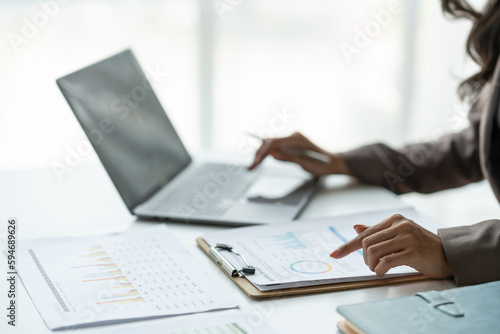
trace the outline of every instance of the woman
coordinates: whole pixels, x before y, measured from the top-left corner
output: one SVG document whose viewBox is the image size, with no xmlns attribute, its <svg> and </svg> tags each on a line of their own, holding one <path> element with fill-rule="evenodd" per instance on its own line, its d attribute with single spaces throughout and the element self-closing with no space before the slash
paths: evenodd
<svg viewBox="0 0 500 334">
<path fill-rule="evenodd" d="M 272 139 L 264 143 L 257 152 L 253 163 L 249 168 L 254 169 L 268 154 L 279 160 L 295 162 L 314 175 L 343 174 L 354 176 L 365 182 L 385 187 L 398 194 L 413 192 L 428 193 L 461 186 L 487 178 L 498 200 L 500 201 L 500 117 L 499 113 L 500 85 L 500 2 L 489 0 L 482 12 L 477 12 L 464 0 L 442 0 L 443 11 L 455 17 L 464 17 L 472 20 L 474 24 L 467 41 L 467 52 L 481 67 L 480 71 L 463 82 L 459 87 L 460 96 L 472 103 L 469 115 L 470 125 L 466 130 L 443 137 L 436 142 L 409 145 L 397 150 L 382 144 L 373 144 L 340 154 L 332 154 L 320 148 L 298 133 L 288 137 Z M 330 255 L 335 258 L 341 258 L 362 247 L 365 262 L 378 276 L 382 276 L 391 268 L 402 265 L 411 266 L 425 275 L 435 278 L 447 278 L 453 276 L 458 286 L 500 280 L 500 220 L 490 220 L 473 225 L 439 230 L 437 235 L 426 230 L 414 222 L 400 215 L 393 215 L 375 226 L 354 225 L 358 236 L 340 247 Z M 285 153 L 285 147 L 298 147 L 310 149 L 327 154 L 330 158 L 330 163 L 326 165 L 301 157 Z"/>
</svg>

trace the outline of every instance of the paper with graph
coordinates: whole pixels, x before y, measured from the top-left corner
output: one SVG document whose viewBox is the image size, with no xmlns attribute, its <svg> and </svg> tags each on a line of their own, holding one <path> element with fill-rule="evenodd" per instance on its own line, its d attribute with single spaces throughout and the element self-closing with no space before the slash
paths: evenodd
<svg viewBox="0 0 500 334">
<path fill-rule="evenodd" d="M 159 226 L 110 236 L 25 241 L 20 244 L 20 276 L 37 308 L 50 329 L 104 323 L 125 320 L 201 312 L 235 307 L 236 303 L 229 299 L 225 295 L 198 266 L 192 256 L 168 230 L 164 224 Z"/>
<path fill-rule="evenodd" d="M 367 266 L 364 262 L 361 249 L 338 261 L 328 255 L 339 246 L 356 236 L 353 226 L 357 224 L 373 225 L 394 214 L 394 210 L 388 211 L 380 211 L 343 216 L 300 221 L 288 223 L 254 227 L 241 228 L 208 234 L 203 237 L 208 244 L 213 245 L 223 243 L 233 246 L 235 251 L 244 255 L 247 261 L 257 269 L 255 275 L 246 275 L 246 278 L 254 284 L 260 291 L 342 282 L 376 279 L 378 278 Z M 424 219 L 411 208 L 397 211 L 406 217 L 415 221 L 429 230 L 436 232 L 435 224 L 428 219 Z M 401 266 L 390 270 L 385 277 L 417 274 L 418 272 L 409 267 Z M 236 267 L 242 266 L 240 259 L 227 251 L 222 254 Z"/>
</svg>

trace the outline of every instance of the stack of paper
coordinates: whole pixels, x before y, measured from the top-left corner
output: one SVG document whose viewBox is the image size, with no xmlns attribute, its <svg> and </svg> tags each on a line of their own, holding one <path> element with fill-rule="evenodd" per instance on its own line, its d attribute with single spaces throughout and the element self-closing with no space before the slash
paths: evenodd
<svg viewBox="0 0 500 334">
<path fill-rule="evenodd" d="M 19 250 L 20 262 L 19 273 L 27 290 L 48 327 L 54 329 L 135 319 L 184 314 L 236 307 L 236 302 L 226 296 L 198 265 L 190 254 L 168 230 L 164 224 L 159 226 L 117 235 L 64 239 L 25 241 L 20 244 Z"/>
</svg>

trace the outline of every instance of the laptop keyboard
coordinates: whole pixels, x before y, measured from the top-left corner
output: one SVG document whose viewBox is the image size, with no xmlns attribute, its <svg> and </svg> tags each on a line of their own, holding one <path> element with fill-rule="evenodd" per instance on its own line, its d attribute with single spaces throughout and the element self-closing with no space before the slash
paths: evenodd
<svg viewBox="0 0 500 334">
<path fill-rule="evenodd" d="M 249 173 L 244 166 L 236 166 L 224 164 L 203 164 L 198 167 L 180 183 L 175 186 L 159 200 L 159 204 L 155 207 L 155 211 L 166 212 L 170 214 L 179 214 L 188 217 L 194 214 L 209 216 L 218 216 L 223 214 L 241 198 L 257 177 L 256 173 Z"/>
</svg>

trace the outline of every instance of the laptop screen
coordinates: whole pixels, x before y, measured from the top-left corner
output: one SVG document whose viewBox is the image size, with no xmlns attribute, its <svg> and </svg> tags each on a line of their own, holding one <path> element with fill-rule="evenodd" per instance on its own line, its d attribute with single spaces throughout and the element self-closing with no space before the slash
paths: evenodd
<svg viewBox="0 0 500 334">
<path fill-rule="evenodd" d="M 128 50 L 57 80 L 58 85 L 128 208 L 132 212 L 133 208 L 145 200 L 170 180 L 190 163 L 191 159 L 153 91 L 146 77 L 130 50 Z"/>
</svg>

